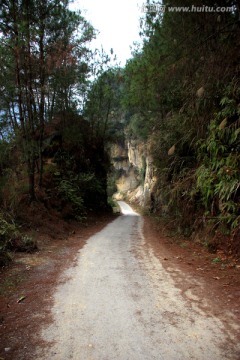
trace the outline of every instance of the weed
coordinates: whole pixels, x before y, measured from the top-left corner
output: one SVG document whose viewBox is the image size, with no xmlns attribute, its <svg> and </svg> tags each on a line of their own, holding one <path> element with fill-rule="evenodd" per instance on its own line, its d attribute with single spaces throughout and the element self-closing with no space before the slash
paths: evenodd
<svg viewBox="0 0 240 360">
<path fill-rule="evenodd" d="M 180 244 L 180 247 L 183 248 L 187 248 L 187 243 L 184 242 Z"/>
<path fill-rule="evenodd" d="M 220 263 L 221 261 L 222 260 L 218 257 L 217 257 L 213 259 L 212 262 L 214 264 Z"/>
</svg>

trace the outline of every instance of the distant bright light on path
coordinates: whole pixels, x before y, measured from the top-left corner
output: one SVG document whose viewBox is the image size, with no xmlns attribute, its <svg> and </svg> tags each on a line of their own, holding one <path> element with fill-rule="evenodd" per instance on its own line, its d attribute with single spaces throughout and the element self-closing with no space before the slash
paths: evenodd
<svg viewBox="0 0 240 360">
<path fill-rule="evenodd" d="M 75 0 L 70 6 L 70 10 L 81 10 L 83 15 L 93 26 L 96 29 L 100 32 L 97 37 L 97 39 L 92 41 L 91 47 L 101 49 L 101 45 L 108 54 L 112 47 L 115 55 L 116 53 L 118 62 L 121 62 L 121 66 L 125 65 L 127 59 L 131 57 L 131 53 L 130 46 L 135 42 L 140 42 L 139 31 L 139 20 L 142 15 L 143 17 L 142 6 L 142 2 L 138 0 Z"/>
</svg>

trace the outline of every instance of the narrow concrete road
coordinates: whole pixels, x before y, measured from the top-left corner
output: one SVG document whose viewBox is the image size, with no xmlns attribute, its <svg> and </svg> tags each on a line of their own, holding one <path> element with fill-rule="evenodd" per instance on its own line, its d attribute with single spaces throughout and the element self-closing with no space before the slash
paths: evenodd
<svg viewBox="0 0 240 360">
<path fill-rule="evenodd" d="M 217 318 L 206 316 L 202 310 L 182 298 L 180 291 L 174 286 L 174 282 L 169 273 L 164 270 L 159 260 L 144 245 L 144 238 L 142 232 L 142 218 L 136 213 L 124 202 L 119 202 L 123 214 L 94 236 L 89 239 L 84 247 L 79 252 L 76 265 L 66 271 L 55 295 L 55 303 L 52 310 L 54 323 L 42 331 L 42 338 L 50 343 L 45 352 L 41 349 L 37 350 L 36 359 L 41 360 L 116 360 L 210 360 L 237 359 L 237 355 L 233 354 L 224 330 L 223 323 Z"/>
</svg>

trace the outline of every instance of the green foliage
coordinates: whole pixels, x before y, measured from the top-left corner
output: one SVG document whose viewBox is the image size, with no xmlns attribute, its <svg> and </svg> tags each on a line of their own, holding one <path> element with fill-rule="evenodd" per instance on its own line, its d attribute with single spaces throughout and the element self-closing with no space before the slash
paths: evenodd
<svg viewBox="0 0 240 360">
<path fill-rule="evenodd" d="M 217 257 L 213 259 L 212 262 L 214 264 L 216 264 L 221 263 L 221 259 Z"/>
<path fill-rule="evenodd" d="M 122 82 L 122 71 L 119 67 L 108 68 L 100 73 L 98 77 L 91 85 L 88 92 L 84 111 L 84 115 L 91 125 L 92 133 L 103 139 L 103 141 L 108 142 L 118 139 L 120 139 L 123 131 L 123 127 L 121 122 L 122 110 L 120 103 L 123 89 Z"/>
<path fill-rule="evenodd" d="M 117 189 L 116 182 L 119 176 L 119 172 L 115 171 L 111 171 L 113 172 L 109 172 L 107 182 L 107 189 L 108 199 L 112 199 L 112 197 L 117 191 Z"/>
<path fill-rule="evenodd" d="M 236 8 L 233 12 L 220 16 L 214 13 L 174 12 L 167 11 L 163 14 L 148 11 L 141 21 L 143 45 L 136 48 L 132 59 L 128 61 L 123 73 L 124 79 L 121 103 L 127 113 L 125 134 L 129 138 L 133 137 L 147 142 L 149 153 L 153 158 L 157 179 L 154 190 L 157 194 L 156 209 L 163 215 L 173 219 L 175 227 L 188 236 L 200 225 L 204 210 L 215 226 L 219 225 L 223 231 L 235 231 L 239 225 L 239 132 L 239 83 L 237 75 L 239 71 L 237 64 L 240 60 L 239 49 L 240 30 L 237 24 L 238 12 Z M 171 3 L 172 6 L 192 6 L 190 1 L 180 2 L 176 0 Z M 147 6 L 157 2 L 148 1 Z M 214 4 L 214 6 L 222 5 L 220 1 Z M 234 1 L 230 1 L 229 6 L 234 5 Z"/>
<path fill-rule="evenodd" d="M 134 114 L 130 119 L 130 121 L 126 131 L 127 135 L 131 138 L 131 137 L 140 139 L 141 140 L 147 140 L 148 137 L 150 132 L 151 123 L 150 119 L 145 119 L 147 118 L 137 114 Z"/>
<path fill-rule="evenodd" d="M 33 238 L 32 236 L 26 235 L 22 235 L 20 241 L 17 245 L 17 250 L 23 252 L 28 252 L 30 253 L 36 250 L 37 250 L 37 243 Z"/>
<path fill-rule="evenodd" d="M 239 214 L 240 208 L 240 152 L 240 121 L 239 123 L 240 110 L 238 104 L 240 93 L 235 95 L 237 98 L 230 97 L 228 87 L 226 96 L 221 100 L 222 110 L 216 116 L 214 120 L 210 123 L 208 136 L 206 140 L 200 142 L 199 157 L 201 164 L 197 170 L 197 189 L 200 191 L 203 203 L 208 214 L 212 216 L 216 217 L 215 223 L 219 222 L 227 224 L 230 228 L 237 228 L 240 224 L 240 218 Z"/>
<path fill-rule="evenodd" d="M 0 170 L 2 174 L 3 172 L 3 171 L 11 165 L 10 162 L 10 153 L 12 146 L 12 145 L 10 142 L 3 139 L 1 140 L 0 141 Z"/>
<path fill-rule="evenodd" d="M 11 241 L 19 237 L 20 235 L 20 233 L 15 223 L 6 220 L 4 214 L 2 213 L 0 213 L 0 232 L 1 250 L 3 251 L 7 249 L 11 243 Z"/>
<path fill-rule="evenodd" d="M 114 214 L 119 214 L 121 212 L 120 209 L 119 205 L 118 205 L 117 201 L 114 201 L 112 197 L 109 197 L 108 199 L 108 203 L 112 210 Z"/>
<path fill-rule="evenodd" d="M 29 190 L 30 199 L 35 201 L 36 175 L 40 167 L 39 185 L 42 185 L 43 156 L 42 158 L 43 147 L 44 129 L 56 116 L 60 112 L 75 110 L 81 106 L 82 98 L 87 86 L 87 78 L 90 71 L 89 60 L 90 51 L 86 48 L 86 44 L 94 37 L 94 29 L 79 12 L 73 12 L 68 9 L 69 1 L 52 0 L 12 1 L 1 0 L 0 12 L 0 90 L 1 94 L 0 105 L 0 123 L 1 137 L 9 141 L 9 135 L 18 140 L 18 144 L 28 172 Z"/>
<path fill-rule="evenodd" d="M 101 199 L 105 197 L 104 187 L 99 178 L 98 180 L 93 173 L 82 173 L 77 175 L 73 172 L 69 172 L 67 177 L 61 173 L 57 173 L 58 183 L 57 190 L 60 196 L 64 201 L 72 207 L 71 211 L 68 214 L 68 216 L 78 219 L 86 215 L 86 211 L 90 208 L 96 206 L 99 210 L 103 204 Z"/>
<path fill-rule="evenodd" d="M 74 217 L 83 214 L 85 210 L 84 206 L 83 199 L 79 194 L 79 187 L 76 182 L 69 180 L 60 180 L 60 182 L 58 186 L 58 190 L 60 194 L 63 198 L 65 200 L 72 205 L 73 209 Z"/>
<path fill-rule="evenodd" d="M 146 160 L 143 156 L 143 164 L 139 172 L 140 180 L 140 184 L 143 185 L 144 185 L 146 173 Z"/>
<path fill-rule="evenodd" d="M 14 222 L 11 216 L 6 213 L 0 212 L 0 266 L 7 264 L 11 259 L 11 255 L 10 257 L 9 251 L 16 251 L 31 252 L 37 249 L 37 245 L 33 238 L 27 235 L 22 235 L 20 232 L 18 226 Z"/>
</svg>

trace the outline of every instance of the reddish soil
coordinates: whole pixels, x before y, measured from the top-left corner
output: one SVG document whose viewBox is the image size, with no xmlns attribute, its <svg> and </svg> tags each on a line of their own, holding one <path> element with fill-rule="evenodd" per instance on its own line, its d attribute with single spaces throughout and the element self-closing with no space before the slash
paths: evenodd
<svg viewBox="0 0 240 360">
<path fill-rule="evenodd" d="M 50 217 L 49 221 L 45 223 L 44 228 L 39 226 L 35 235 L 38 246 L 38 251 L 31 254 L 21 253 L 15 253 L 13 262 L 7 267 L 0 269 L 0 360 L 27 360 L 34 359 L 34 349 L 39 345 L 44 348 L 44 343 L 39 341 L 39 331 L 41 327 L 51 322 L 51 306 L 53 301 L 52 296 L 59 281 L 60 276 L 65 269 L 73 265 L 77 256 L 77 252 L 83 247 L 89 237 L 99 231 L 106 225 L 116 217 L 113 215 L 95 216 L 88 217 L 87 224 L 83 225 L 75 223 L 67 223 L 56 218 Z"/>
<path fill-rule="evenodd" d="M 37 232 L 38 251 L 32 254 L 15 254 L 14 259 L 10 266 L 0 271 L 0 360 L 30 360 L 34 358 L 34 349 L 40 345 L 44 348 L 44 343 L 39 341 L 39 332 L 41 328 L 51 322 L 51 314 L 52 296 L 64 269 L 72 265 L 76 259 L 77 252 L 91 235 L 101 230 L 109 221 L 113 220 L 113 215 L 99 217 L 93 216 L 88 222 L 88 226 L 81 226 L 77 224 L 67 224 L 60 221 L 55 223 L 49 222 L 44 229 L 39 227 Z M 226 257 L 221 253 L 209 254 L 205 248 L 197 244 L 183 239 L 173 240 L 149 217 L 144 217 L 144 232 L 146 239 L 146 245 L 154 249 L 155 255 L 160 258 L 165 268 L 170 271 L 176 283 L 184 295 L 190 286 L 188 274 L 205 285 L 195 287 L 191 291 L 203 299 L 207 299 L 212 314 L 220 316 L 222 312 L 230 310 L 240 318 L 240 279 L 239 275 L 240 265 L 236 260 Z"/>
<path fill-rule="evenodd" d="M 174 238 L 169 236 L 163 225 L 159 225 L 151 218 L 145 216 L 144 223 L 144 233 L 147 240 L 147 246 L 150 245 L 154 250 L 155 255 L 160 259 L 165 269 L 171 273 L 177 287 L 181 290 L 183 295 L 187 298 L 186 293 L 190 288 L 192 293 L 202 300 L 206 299 L 208 304 L 195 300 L 206 314 L 218 316 L 225 324 L 226 329 L 228 329 L 228 317 L 224 315 L 233 312 L 236 322 L 240 323 L 240 263 L 239 259 L 226 256 L 223 251 L 218 251 L 213 254 L 208 252 L 206 248 L 200 244 L 184 238 Z M 235 331 L 234 335 L 240 340 L 240 333 Z M 192 278 L 195 280 L 193 285 Z"/>
</svg>

